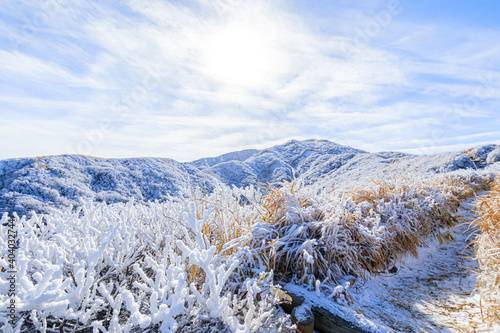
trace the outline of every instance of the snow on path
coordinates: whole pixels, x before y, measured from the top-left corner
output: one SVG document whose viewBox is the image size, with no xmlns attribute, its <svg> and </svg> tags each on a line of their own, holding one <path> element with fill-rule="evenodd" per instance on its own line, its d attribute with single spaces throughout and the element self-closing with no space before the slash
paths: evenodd
<svg viewBox="0 0 500 333">
<path fill-rule="evenodd" d="M 389 274 L 373 278 L 362 286 L 352 289 L 351 293 L 356 301 L 353 306 L 360 317 L 371 320 L 383 332 L 494 332 L 482 324 L 479 303 L 479 297 L 474 291 L 476 279 L 473 270 L 477 268 L 477 263 L 472 257 L 472 246 L 467 246 L 473 238 L 468 236 L 473 232 L 469 227 L 474 214 L 470 211 L 474 205 L 471 198 L 458 214 L 466 218 L 466 222 L 454 228 L 456 239 L 448 244 L 441 244 L 436 240 L 430 240 L 427 247 L 422 247 L 419 252 L 419 258 L 405 258 L 404 262 L 399 266 L 396 274 Z"/>
</svg>

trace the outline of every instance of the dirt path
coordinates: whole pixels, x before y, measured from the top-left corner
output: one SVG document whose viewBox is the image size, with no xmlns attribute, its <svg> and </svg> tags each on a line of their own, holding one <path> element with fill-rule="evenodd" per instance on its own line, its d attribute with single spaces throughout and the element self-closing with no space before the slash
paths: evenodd
<svg viewBox="0 0 500 333">
<path fill-rule="evenodd" d="M 440 244 L 436 241 L 432 241 L 427 248 L 421 249 L 418 260 L 409 258 L 398 269 L 397 274 L 378 277 L 353 292 L 357 305 L 356 311 L 372 321 L 385 332 L 492 332 L 481 324 L 479 297 L 473 293 L 476 280 L 473 270 L 477 268 L 477 262 L 471 258 L 472 254 L 472 246 L 467 246 L 472 238 L 467 239 L 472 231 L 468 222 L 454 228 L 456 239 L 448 244 Z M 463 216 L 470 222 L 474 216 L 470 211 L 474 205 L 471 199 L 465 204 L 459 214 Z"/>
</svg>

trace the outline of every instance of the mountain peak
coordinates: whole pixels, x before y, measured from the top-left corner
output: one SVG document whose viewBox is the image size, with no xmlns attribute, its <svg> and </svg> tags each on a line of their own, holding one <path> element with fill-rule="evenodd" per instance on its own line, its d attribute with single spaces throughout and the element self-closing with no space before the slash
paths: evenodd
<svg viewBox="0 0 500 333">
<path fill-rule="evenodd" d="M 331 154 L 356 153 L 369 153 L 366 151 L 362 150 L 332 142 L 327 140 L 321 139 L 314 139 L 300 140 L 292 139 L 280 145 L 277 145 L 267 149 L 268 150 L 272 150 L 281 151 L 279 150 L 288 151 L 298 149 L 303 149 L 308 150 L 315 151 L 322 154 Z"/>
</svg>

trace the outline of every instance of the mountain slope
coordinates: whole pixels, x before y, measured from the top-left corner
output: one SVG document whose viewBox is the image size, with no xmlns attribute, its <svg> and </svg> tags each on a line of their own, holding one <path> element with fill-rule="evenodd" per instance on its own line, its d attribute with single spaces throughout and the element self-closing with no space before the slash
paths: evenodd
<svg viewBox="0 0 500 333">
<path fill-rule="evenodd" d="M 105 159 L 82 156 L 62 155 L 48 157 L 36 158 L 14 159 L 0 161 L 0 212 L 11 212 L 15 211 L 19 214 L 25 214 L 32 210 L 39 212 L 46 212 L 52 207 L 66 207 L 70 205 L 79 205 L 79 198 L 86 199 L 92 198 L 97 201 L 114 202 L 126 202 L 133 198 L 138 201 L 163 200 L 169 195 L 178 195 L 189 184 L 205 187 L 210 191 L 217 182 L 213 177 L 201 172 L 193 166 L 187 165 L 168 159 L 155 158 Z"/>
</svg>

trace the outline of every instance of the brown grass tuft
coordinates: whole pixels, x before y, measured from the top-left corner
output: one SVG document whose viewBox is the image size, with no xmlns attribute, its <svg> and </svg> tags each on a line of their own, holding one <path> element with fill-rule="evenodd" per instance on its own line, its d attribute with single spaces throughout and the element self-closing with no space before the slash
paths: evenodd
<svg viewBox="0 0 500 333">
<path fill-rule="evenodd" d="M 500 178 L 497 179 L 490 192 L 480 198 L 475 207 L 477 215 L 475 222 L 481 231 L 474 241 L 475 256 L 479 263 L 479 273 L 477 283 L 477 288 L 481 297 L 483 319 L 489 324 L 500 323 Z"/>
</svg>

